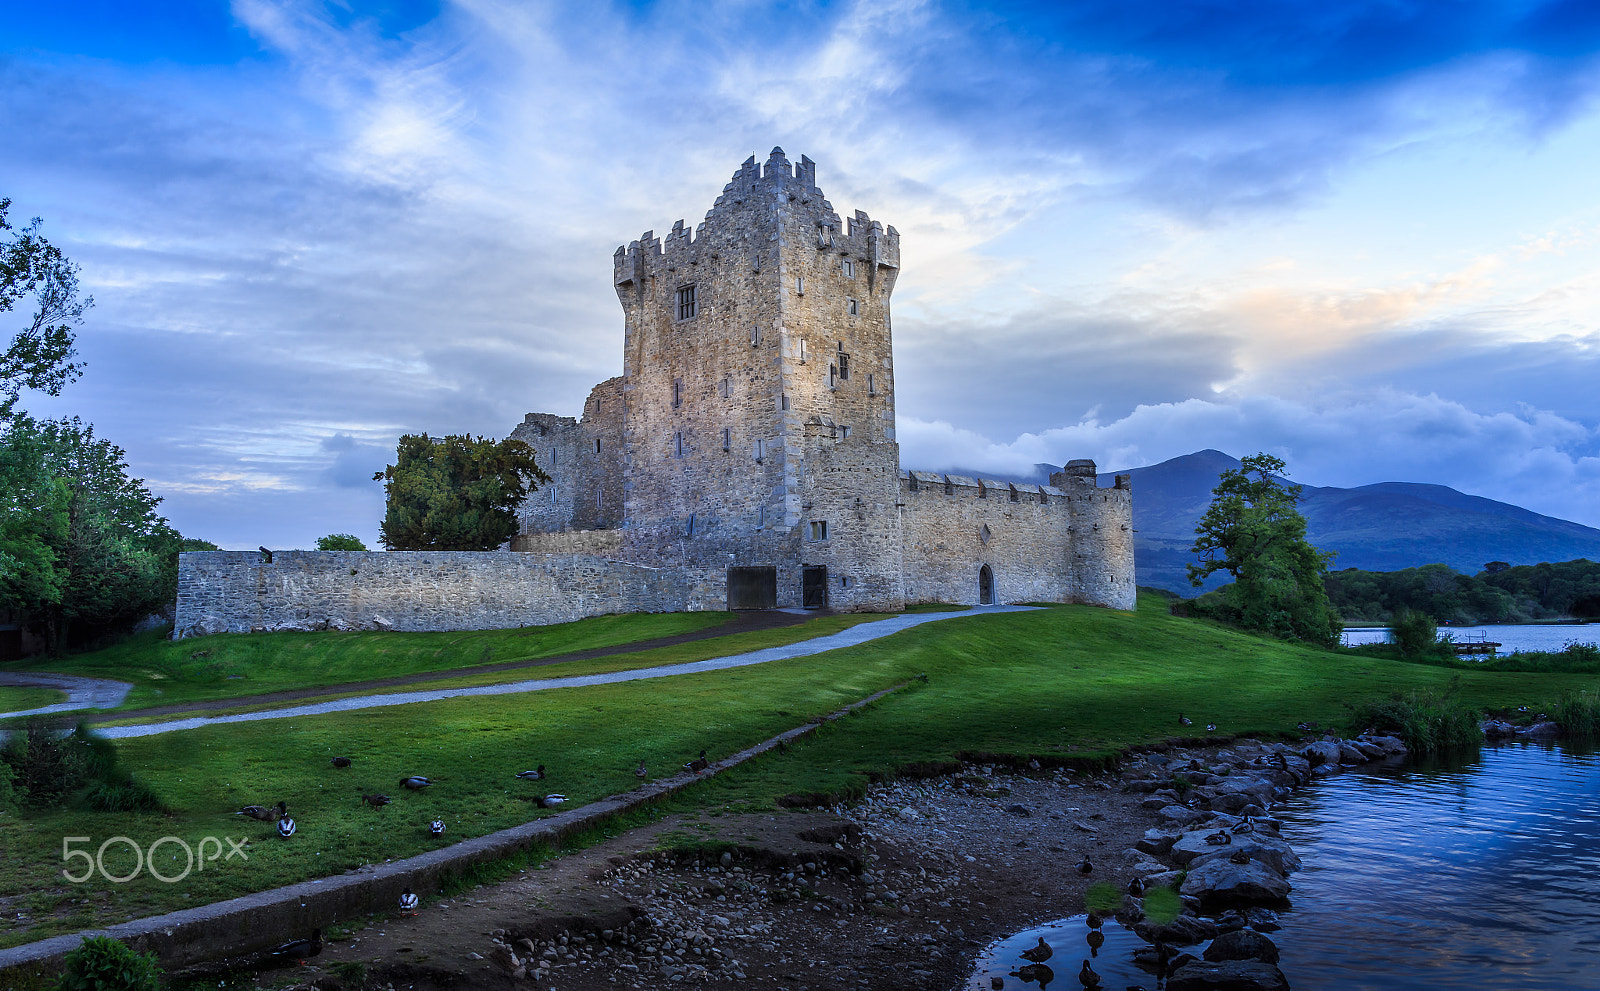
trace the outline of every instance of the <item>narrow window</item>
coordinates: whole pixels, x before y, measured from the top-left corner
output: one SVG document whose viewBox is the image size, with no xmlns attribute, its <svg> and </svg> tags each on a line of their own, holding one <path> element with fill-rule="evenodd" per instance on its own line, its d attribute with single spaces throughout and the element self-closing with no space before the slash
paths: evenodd
<svg viewBox="0 0 1600 991">
<path fill-rule="evenodd" d="M 850 580 L 848 576 L 840 576 L 840 585 L 841 589 L 847 589 L 850 585 Z"/>
<path fill-rule="evenodd" d="M 838 364 L 839 376 L 841 380 L 849 380 L 849 355 L 841 351 L 838 354 Z"/>
<path fill-rule="evenodd" d="M 759 325 L 752 325 L 751 331 L 750 342 L 752 347 L 759 347 L 761 343 L 761 330 Z"/>
<path fill-rule="evenodd" d="M 845 278 L 854 278 L 855 274 L 855 268 L 853 260 L 847 258 L 842 260 L 842 270 Z"/>
<path fill-rule="evenodd" d="M 722 398 L 727 398 L 731 396 L 731 376 L 725 376 L 721 383 L 720 390 Z"/>
<path fill-rule="evenodd" d="M 829 384 L 830 388 L 836 387 L 837 383 L 838 369 L 838 365 L 829 365 Z"/>
<path fill-rule="evenodd" d="M 596 493 L 596 509 L 599 510 L 603 509 L 603 489 L 597 488 Z"/>
<path fill-rule="evenodd" d="M 840 425 L 839 428 L 840 439 L 849 439 L 851 432 L 851 427 L 847 425 Z"/>
<path fill-rule="evenodd" d="M 804 290 L 804 281 L 803 277 L 796 277 L 795 284 L 796 293 L 803 296 Z"/>
<path fill-rule="evenodd" d="M 683 385 L 683 380 L 680 378 L 674 378 L 672 385 L 672 406 L 676 408 L 682 404 L 684 390 Z"/>
<path fill-rule="evenodd" d="M 730 450 L 731 432 L 731 428 L 724 427 L 722 433 L 722 449 L 726 452 Z"/>
<path fill-rule="evenodd" d="M 677 319 L 681 321 L 691 319 L 697 315 L 697 307 L 696 288 L 695 284 L 691 284 L 677 288 Z"/>
<path fill-rule="evenodd" d="M 693 537 L 695 532 L 695 526 L 696 518 L 695 514 L 691 514 L 688 519 L 685 534 L 688 537 Z"/>
<path fill-rule="evenodd" d="M 869 395 L 876 395 L 875 382 L 875 377 L 873 373 L 869 373 L 867 381 Z"/>
<path fill-rule="evenodd" d="M 683 444 L 681 431 L 674 434 L 674 456 L 680 458 L 683 456 Z"/>
<path fill-rule="evenodd" d="M 858 300 L 851 298 L 847 300 L 847 309 L 848 315 L 853 316 L 859 315 L 859 309 Z"/>
<path fill-rule="evenodd" d="M 789 398 L 786 394 L 782 394 L 780 402 L 782 412 L 790 410 Z"/>
<path fill-rule="evenodd" d="M 991 531 L 988 525 L 986 524 L 981 526 L 980 533 L 980 542 L 986 545 L 989 541 L 991 536 Z"/>
<path fill-rule="evenodd" d="M 551 506 L 555 506 L 557 502 L 557 491 L 555 486 L 550 486 L 550 502 Z"/>
<path fill-rule="evenodd" d="M 550 463 L 553 468 L 557 463 L 557 448 L 552 447 L 550 451 Z"/>
<path fill-rule="evenodd" d="M 597 454 L 601 453 L 602 446 L 602 442 L 600 438 L 595 438 L 595 453 Z"/>
<path fill-rule="evenodd" d="M 767 508 L 765 504 L 762 504 L 758 509 L 758 529 L 765 528 L 766 522 Z"/>
<path fill-rule="evenodd" d="M 758 438 L 753 441 L 752 448 L 752 454 L 754 459 L 758 462 L 762 461 L 765 456 L 765 440 Z"/>
<path fill-rule="evenodd" d="M 812 521 L 810 524 L 810 536 L 812 540 L 820 541 L 828 538 L 828 523 L 825 521 Z"/>
<path fill-rule="evenodd" d="M 807 342 L 803 339 L 798 342 L 798 359 L 800 363 L 806 363 L 808 355 Z"/>
</svg>

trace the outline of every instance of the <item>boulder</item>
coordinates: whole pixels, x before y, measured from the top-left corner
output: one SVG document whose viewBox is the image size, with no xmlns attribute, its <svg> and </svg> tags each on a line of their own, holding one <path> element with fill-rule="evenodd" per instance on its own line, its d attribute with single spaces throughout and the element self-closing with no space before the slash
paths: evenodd
<svg viewBox="0 0 1600 991">
<path fill-rule="evenodd" d="M 1206 801 L 1207 807 L 1213 810 L 1229 812 L 1242 812 L 1246 807 L 1256 804 L 1250 796 L 1236 792 L 1215 795 Z"/>
<path fill-rule="evenodd" d="M 1174 870 L 1165 870 L 1161 872 L 1146 875 L 1143 879 L 1148 888 L 1162 887 L 1169 888 L 1175 887 L 1183 876 L 1183 872 Z"/>
<path fill-rule="evenodd" d="M 1302 755 L 1313 769 L 1324 765 L 1337 764 L 1340 758 L 1340 750 L 1337 742 L 1327 741 L 1319 741 L 1308 746 L 1302 751 Z"/>
<path fill-rule="evenodd" d="M 1187 832 L 1173 843 L 1168 852 L 1172 861 L 1180 866 L 1196 866 L 1200 858 L 1208 858 L 1220 854 L 1223 860 L 1235 852 L 1243 851 L 1254 861 L 1266 864 L 1281 873 L 1288 873 L 1300 869 L 1300 861 L 1290 845 L 1281 839 L 1262 831 L 1233 834 L 1233 843 L 1222 845 L 1207 844 L 1205 838 L 1219 830 L 1203 828 Z"/>
<path fill-rule="evenodd" d="M 1156 828 L 1148 830 L 1136 844 L 1136 848 L 1143 853 L 1155 856 L 1165 855 L 1183 834 L 1179 831 L 1173 831 Z"/>
<path fill-rule="evenodd" d="M 1500 720 L 1490 719 L 1482 722 L 1479 727 L 1487 739 L 1506 739 L 1515 736 L 1517 730 L 1513 724 Z"/>
<path fill-rule="evenodd" d="M 1165 925 L 1157 925 L 1149 921 L 1141 921 L 1133 927 L 1136 934 L 1149 943 L 1163 943 L 1174 946 L 1194 945 L 1218 937 L 1219 929 L 1213 921 L 1192 916 L 1180 915 Z"/>
<path fill-rule="evenodd" d="M 1558 737 L 1562 734 L 1562 730 L 1558 723 L 1550 721 L 1544 721 L 1516 731 L 1518 736 L 1533 738 L 1551 738 Z"/>
<path fill-rule="evenodd" d="M 1168 991 L 1288 991 L 1290 986 L 1283 972 L 1273 964 L 1251 961 L 1232 960 L 1216 962 L 1198 961 L 1187 963 L 1171 974 L 1166 985 Z"/>
<path fill-rule="evenodd" d="M 1180 890 L 1181 894 L 1198 897 L 1204 905 L 1231 905 L 1266 902 L 1280 902 L 1287 898 L 1291 885 L 1280 873 L 1261 863 L 1254 861 L 1238 864 L 1219 857 L 1190 870 Z"/>
<path fill-rule="evenodd" d="M 1344 764 L 1355 765 L 1366 763 L 1370 758 L 1353 743 L 1349 741 L 1340 741 L 1338 745 L 1339 753 L 1339 762 Z"/>
<path fill-rule="evenodd" d="M 1158 811 L 1158 817 L 1166 823 L 1176 826 L 1186 825 L 1197 822 L 1206 818 L 1206 813 L 1180 805 L 1170 805 Z"/>
<path fill-rule="evenodd" d="M 1248 925 L 1256 931 L 1265 933 L 1279 931 L 1282 927 L 1279 923 L 1277 913 L 1269 909 L 1261 907 L 1251 907 L 1244 910 L 1244 916 Z"/>
<path fill-rule="evenodd" d="M 1374 736 L 1367 738 L 1368 742 L 1383 749 L 1387 755 L 1396 755 L 1408 753 L 1408 748 L 1402 740 L 1393 736 Z"/>
<path fill-rule="evenodd" d="M 1154 792 L 1162 787 L 1162 783 L 1152 780 L 1135 780 L 1125 784 L 1123 788 L 1124 792 L 1139 794 L 1148 794 Z"/>
<path fill-rule="evenodd" d="M 1216 962 L 1234 960 L 1255 960 L 1276 965 L 1279 960 L 1279 952 L 1274 942 L 1266 936 L 1252 930 L 1242 927 L 1218 936 L 1202 955 L 1206 961 Z"/>
</svg>

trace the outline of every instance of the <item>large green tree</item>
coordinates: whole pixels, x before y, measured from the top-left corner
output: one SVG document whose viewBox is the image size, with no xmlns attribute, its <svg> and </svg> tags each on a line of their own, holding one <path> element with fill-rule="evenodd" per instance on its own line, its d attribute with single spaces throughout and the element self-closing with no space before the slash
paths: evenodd
<svg viewBox="0 0 1600 991">
<path fill-rule="evenodd" d="M 142 480 L 128 477 L 124 452 L 77 419 L 38 422 L 24 415 L 13 417 L 0 435 L 0 605 L 44 626 L 49 647 L 55 651 L 68 645 L 74 633 L 89 634 L 134 621 L 169 604 L 175 588 L 174 564 L 181 537 L 155 511 L 161 500 L 147 491 Z"/>
<path fill-rule="evenodd" d="M 437 439 L 425 435 L 403 435 L 398 442 L 396 463 L 374 475 L 374 480 L 386 480 L 387 511 L 380 528 L 382 541 L 389 550 L 493 550 L 508 541 L 519 530 L 515 510 L 539 484 L 550 480 L 536 463 L 533 448 L 514 438 L 497 442 L 489 438 L 452 435 Z"/>
<path fill-rule="evenodd" d="M 20 301 L 31 298 L 30 316 L 0 356 L 0 423 L 12 418 L 22 390 L 31 389 L 57 396 L 64 385 L 81 374 L 81 364 L 75 361 L 73 326 L 80 322 L 93 298 L 79 298 L 78 267 L 39 234 L 41 222 L 37 217 L 15 233 L 6 216 L 11 200 L 0 198 L 0 313 L 10 313 Z"/>
<path fill-rule="evenodd" d="M 1206 577 L 1221 569 L 1233 576 L 1234 582 L 1219 591 L 1221 602 L 1215 613 L 1243 627 L 1331 646 L 1338 642 L 1341 626 L 1330 605 L 1323 581 L 1333 554 L 1316 549 L 1306 540 L 1307 522 L 1297 507 L 1303 489 L 1284 480 L 1286 465 L 1281 459 L 1263 453 L 1243 459 L 1240 468 L 1224 470 L 1213 492 L 1213 501 L 1195 531 L 1197 536 L 1193 549 L 1201 561 L 1188 567 L 1190 582 L 1198 587 Z"/>
</svg>

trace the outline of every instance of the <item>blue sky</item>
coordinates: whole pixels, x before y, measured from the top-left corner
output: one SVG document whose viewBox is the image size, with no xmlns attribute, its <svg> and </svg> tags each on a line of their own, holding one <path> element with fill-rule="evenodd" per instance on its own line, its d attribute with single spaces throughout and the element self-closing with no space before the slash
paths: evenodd
<svg viewBox="0 0 1600 991">
<path fill-rule="evenodd" d="M 24 4 L 5 0 L 0 63 L 0 191 L 78 261 L 97 303 L 79 337 L 89 371 L 58 400 L 30 399 L 35 414 L 79 413 L 122 446 L 181 531 L 229 546 L 305 546 L 332 530 L 374 538 L 383 498 L 371 479 L 403 432 L 506 434 L 529 410 L 576 414 L 590 385 L 619 371 L 622 316 L 609 284 L 611 251 L 643 231 L 699 220 L 741 160 L 779 146 L 817 161 L 819 182 L 840 211 L 863 209 L 903 232 L 903 269 L 894 300 L 900 438 L 906 466 L 1012 472 L 1083 456 L 1122 469 L 1205 448 L 1278 453 L 1307 484 L 1430 481 L 1600 526 L 1600 6 L 1591 2 L 1255 2 L 654 4 L 206 2 Z"/>
</svg>

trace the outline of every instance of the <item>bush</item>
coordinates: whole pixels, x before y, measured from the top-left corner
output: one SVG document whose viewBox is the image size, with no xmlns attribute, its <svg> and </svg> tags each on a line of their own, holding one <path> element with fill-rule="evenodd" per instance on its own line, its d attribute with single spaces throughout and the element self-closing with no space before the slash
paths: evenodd
<svg viewBox="0 0 1600 991">
<path fill-rule="evenodd" d="M 4 750 L 0 750 L 0 808 L 14 802 L 37 808 L 57 808 L 87 784 L 92 785 L 81 799 L 89 810 L 114 812 L 156 810 L 162 806 L 157 795 L 118 766 L 118 757 L 113 743 L 92 733 L 86 723 L 80 722 L 72 733 L 64 735 L 43 719 L 30 722 L 23 732 L 12 733 Z"/>
<path fill-rule="evenodd" d="M 66 954 L 64 971 L 57 986 L 58 991 L 160 991 L 159 974 L 154 954 L 135 952 L 118 940 L 108 937 L 85 937 L 80 946 Z"/>
<path fill-rule="evenodd" d="M 1411 609 L 1400 609 L 1395 612 L 1391 625 L 1390 638 L 1405 658 L 1412 659 L 1437 654 L 1440 641 L 1436 622 L 1427 613 Z"/>
<path fill-rule="evenodd" d="M 354 535 L 346 533 L 336 533 L 319 538 L 316 542 L 316 549 L 320 551 L 365 551 L 369 550 L 361 540 Z"/>
<path fill-rule="evenodd" d="M 1564 735 L 1569 739 L 1593 741 L 1600 738 L 1600 694 L 1590 691 L 1566 693 L 1552 706 L 1547 709 L 1547 714 L 1562 727 Z"/>
<path fill-rule="evenodd" d="M 1446 692 L 1414 691 L 1408 695 L 1396 693 L 1385 700 L 1371 701 L 1352 707 L 1353 717 L 1349 733 L 1356 735 L 1368 728 L 1399 737 L 1414 754 L 1432 754 L 1475 748 L 1482 742 L 1478 713 L 1460 702 L 1457 696 L 1458 685 L 1454 684 Z"/>
</svg>

